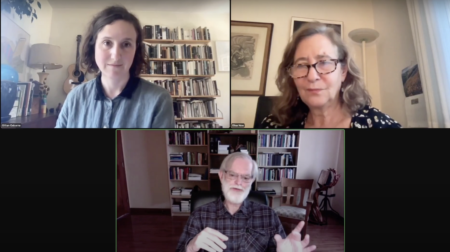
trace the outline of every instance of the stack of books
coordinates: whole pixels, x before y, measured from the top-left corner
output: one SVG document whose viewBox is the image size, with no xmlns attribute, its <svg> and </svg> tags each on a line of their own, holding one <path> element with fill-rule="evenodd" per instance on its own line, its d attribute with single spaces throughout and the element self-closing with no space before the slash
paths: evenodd
<svg viewBox="0 0 450 252">
<path fill-rule="evenodd" d="M 228 147 L 229 149 L 229 145 L 225 145 L 219 144 L 218 147 L 218 154 L 229 154 Z"/>
<path fill-rule="evenodd" d="M 172 212 L 180 212 L 181 207 L 180 206 L 179 204 L 173 204 L 172 207 Z"/>
<path fill-rule="evenodd" d="M 201 174 L 190 173 L 188 177 L 188 180 L 202 180 Z"/>
<path fill-rule="evenodd" d="M 186 164 L 183 159 L 183 153 L 178 153 L 180 154 L 170 154 L 170 165 L 184 165 Z"/>
<path fill-rule="evenodd" d="M 181 192 L 181 196 L 190 196 L 191 194 L 192 188 L 183 188 Z"/>
<path fill-rule="evenodd" d="M 179 187 L 173 187 L 171 190 L 171 195 L 178 196 L 180 196 L 182 192 L 183 188 Z"/>
<path fill-rule="evenodd" d="M 181 212 L 190 212 L 190 200 L 181 200 Z"/>
</svg>

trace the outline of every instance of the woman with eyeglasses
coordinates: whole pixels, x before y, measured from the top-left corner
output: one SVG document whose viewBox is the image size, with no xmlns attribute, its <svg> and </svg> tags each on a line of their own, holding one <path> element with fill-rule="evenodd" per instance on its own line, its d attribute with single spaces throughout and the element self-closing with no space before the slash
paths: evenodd
<svg viewBox="0 0 450 252">
<path fill-rule="evenodd" d="M 272 114 L 265 117 L 261 124 L 260 128 L 401 128 L 400 124 L 376 108 L 371 106 L 371 99 L 365 87 L 360 71 L 351 57 L 339 34 L 324 24 L 317 22 L 313 22 L 304 25 L 295 33 L 284 51 L 282 62 L 279 66 L 276 82 L 278 88 L 281 92 L 281 96 L 275 101 Z"/>
</svg>

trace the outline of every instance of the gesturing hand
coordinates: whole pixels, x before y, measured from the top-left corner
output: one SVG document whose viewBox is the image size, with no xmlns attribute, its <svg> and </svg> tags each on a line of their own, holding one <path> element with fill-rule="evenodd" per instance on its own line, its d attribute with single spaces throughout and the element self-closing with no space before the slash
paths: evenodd
<svg viewBox="0 0 450 252">
<path fill-rule="evenodd" d="M 216 230 L 208 227 L 207 227 L 198 234 L 189 242 L 188 247 L 188 251 L 193 251 L 195 252 L 200 250 L 201 249 L 212 252 L 216 252 L 217 251 L 222 252 L 226 247 L 225 243 L 223 241 L 229 240 L 227 239 L 229 238 Z"/>
<path fill-rule="evenodd" d="M 307 247 L 309 243 L 309 235 L 306 235 L 303 241 L 301 241 L 301 237 L 300 233 L 305 223 L 302 220 L 289 235 L 284 239 L 278 234 L 276 234 L 274 238 L 275 238 L 277 246 L 277 252 L 310 252 L 315 250 L 316 246 L 314 245 Z"/>
</svg>

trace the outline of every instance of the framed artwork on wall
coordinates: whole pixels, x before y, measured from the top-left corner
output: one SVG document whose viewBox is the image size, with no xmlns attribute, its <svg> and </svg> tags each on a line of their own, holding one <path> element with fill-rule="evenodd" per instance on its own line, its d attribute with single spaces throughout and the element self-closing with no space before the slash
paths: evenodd
<svg viewBox="0 0 450 252">
<path fill-rule="evenodd" d="M 311 22 L 318 22 L 326 24 L 327 26 L 332 28 L 339 34 L 340 34 L 342 39 L 344 39 L 343 34 L 344 34 L 343 29 L 343 22 L 339 21 L 322 20 L 318 19 L 304 18 L 296 17 L 292 17 L 291 22 L 290 36 L 289 40 L 289 42 L 292 37 L 293 33 L 300 28 L 303 24 Z"/>
<path fill-rule="evenodd" d="M 245 22 L 241 21 L 231 21 L 231 40 L 230 44 L 231 48 L 231 59 L 230 63 L 231 71 L 231 95 L 262 96 L 265 94 L 266 81 L 268 69 L 270 51 L 272 35 L 274 25 L 270 23 Z"/>
</svg>

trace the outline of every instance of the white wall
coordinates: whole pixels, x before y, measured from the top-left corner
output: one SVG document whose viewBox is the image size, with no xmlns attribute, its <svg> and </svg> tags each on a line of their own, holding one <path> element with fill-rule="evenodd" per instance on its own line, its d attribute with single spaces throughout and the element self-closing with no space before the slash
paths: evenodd
<svg viewBox="0 0 450 252">
<path fill-rule="evenodd" d="M 306 179 L 314 179 L 314 182 L 312 194 L 315 192 L 315 188 L 318 188 L 317 180 L 322 170 L 326 170 L 330 168 L 335 168 L 343 177 L 343 159 L 344 161 L 343 144 L 342 142 L 344 134 L 343 130 L 302 130 L 300 134 L 299 155 L 298 159 L 297 178 Z M 339 211 L 336 209 L 343 217 L 344 194 L 343 187 L 343 178 L 341 178 L 336 187 L 329 190 L 329 194 L 336 193 L 336 199 L 330 198 L 331 206 L 338 205 Z M 319 195 L 319 201 L 321 201 L 323 197 Z M 342 209 L 339 208 L 341 204 Z"/>
<path fill-rule="evenodd" d="M 38 18 L 31 22 L 31 17 L 24 15 L 21 20 L 20 17 L 16 14 L 14 9 L 11 10 L 11 14 L 1 10 L 1 17 L 10 19 L 26 32 L 30 35 L 30 42 L 29 46 L 36 43 L 49 43 L 51 30 L 50 29 L 53 13 L 53 9 L 47 0 L 38 0 L 41 4 L 41 8 L 38 8 L 36 1 L 32 4 L 32 8 L 36 9 L 36 14 Z M 31 69 L 27 68 L 28 76 L 27 80 L 31 78 L 35 80 L 39 80 L 38 72 L 42 71 L 42 69 Z M 54 70 L 47 70 L 50 74 L 48 78 L 50 82 L 52 79 Z M 50 92 L 48 99 L 52 99 L 52 92 Z"/>
<path fill-rule="evenodd" d="M 380 83 L 381 100 L 384 112 L 397 120 L 402 126 L 407 127 L 405 108 L 405 95 L 401 75 L 401 70 L 412 64 L 417 64 L 416 57 L 406 2 L 405 0 L 377 0 L 373 2 L 373 6 L 375 29 L 381 34 L 376 42 L 377 46 L 378 60 L 378 64 Z"/>
<path fill-rule="evenodd" d="M 170 208 L 169 188 L 168 179 L 168 169 L 165 130 L 123 130 L 122 134 L 123 150 L 126 176 L 129 198 L 130 208 Z"/>
<path fill-rule="evenodd" d="M 46 0 L 41 1 L 42 6 L 42 10 L 37 10 L 38 19 L 31 24 L 29 19 L 25 18 L 20 23 L 31 36 L 31 44 L 36 43 L 48 43 L 57 45 L 61 47 L 62 61 L 63 68 L 49 71 L 48 84 L 51 89 L 48 98 L 48 107 L 52 108 L 65 101 L 66 95 L 63 89 L 64 82 L 68 76 L 67 67 L 75 62 L 76 52 L 76 36 L 80 34 L 84 37 L 88 24 L 95 14 L 111 4 L 105 1 L 95 3 L 96 8 L 88 7 L 89 9 L 83 7 L 90 6 L 86 3 L 80 4 L 80 8 L 65 8 L 58 0 L 57 4 L 58 8 L 52 9 Z M 140 21 L 142 26 L 158 24 L 163 26 L 172 27 L 180 26 L 180 27 L 192 29 L 200 26 L 209 28 L 212 41 L 209 45 L 213 48 L 213 58 L 216 60 L 215 45 L 215 41 L 220 40 L 224 40 L 229 41 L 229 22 L 230 14 L 203 12 L 205 13 L 194 13 L 159 11 L 153 10 L 152 5 L 134 1 L 129 11 L 136 15 Z M 218 72 L 212 79 L 217 81 L 222 96 L 216 100 L 220 111 L 222 111 L 224 120 L 216 121 L 225 128 L 230 127 L 229 72 Z M 127 7 L 127 2 L 120 2 L 123 6 Z M 37 73 L 32 77 L 38 79 Z M 162 8 L 159 3 L 159 8 Z"/>
<path fill-rule="evenodd" d="M 238 21 L 248 21 L 274 23 L 274 26 L 266 86 L 266 96 L 273 96 L 280 95 L 275 83 L 277 68 L 282 58 L 283 51 L 289 40 L 291 21 L 291 17 L 299 17 L 317 19 L 343 21 L 344 41 L 349 47 L 351 56 L 353 56 L 358 66 L 363 70 L 361 45 L 353 41 L 348 37 L 348 33 L 354 29 L 363 28 L 370 28 L 379 30 L 381 34 L 380 39 L 366 45 L 366 55 L 367 87 L 372 97 L 373 106 L 377 107 L 404 125 L 406 118 L 404 114 L 404 100 L 400 93 L 402 84 L 399 69 L 406 67 L 404 62 L 410 62 L 414 57 L 413 44 L 404 0 L 397 1 L 359 0 L 341 0 L 337 1 L 325 0 L 310 1 L 306 0 L 291 1 L 287 0 L 273 1 L 261 0 L 259 5 L 253 0 L 232 0 L 232 10 L 231 19 Z M 244 123 L 248 127 L 252 127 L 255 116 L 258 97 L 252 96 L 241 97 L 233 96 L 232 101 L 232 113 L 231 122 Z"/>
</svg>

